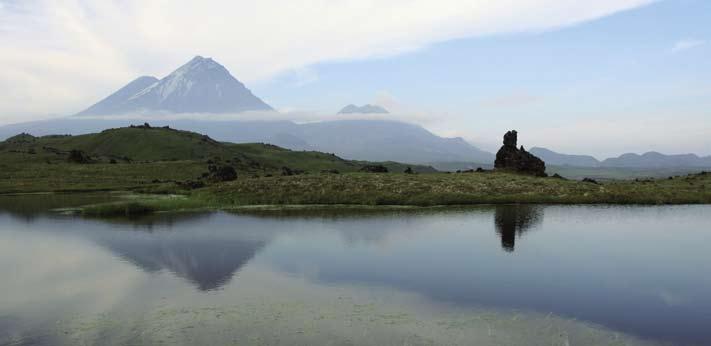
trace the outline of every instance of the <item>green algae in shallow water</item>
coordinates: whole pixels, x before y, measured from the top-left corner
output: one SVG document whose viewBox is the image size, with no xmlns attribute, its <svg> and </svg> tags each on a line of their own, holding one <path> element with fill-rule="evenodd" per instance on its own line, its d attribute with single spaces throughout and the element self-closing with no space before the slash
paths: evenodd
<svg viewBox="0 0 711 346">
<path fill-rule="evenodd" d="M 475 310 L 456 313 L 430 314 L 418 314 L 403 307 L 392 310 L 373 304 L 358 304 L 349 299 L 336 299 L 331 302 L 317 306 L 296 302 L 258 302 L 229 306 L 162 307 L 149 312 L 137 319 L 108 315 L 100 315 L 73 319 L 59 325 L 64 344 L 80 345 L 100 343 L 104 345 L 151 345 L 160 344 L 183 345 L 207 344 L 214 345 L 309 345 L 323 344 L 342 345 L 587 345 L 648 345 L 652 344 L 590 324 L 549 315 L 511 311 Z"/>
</svg>

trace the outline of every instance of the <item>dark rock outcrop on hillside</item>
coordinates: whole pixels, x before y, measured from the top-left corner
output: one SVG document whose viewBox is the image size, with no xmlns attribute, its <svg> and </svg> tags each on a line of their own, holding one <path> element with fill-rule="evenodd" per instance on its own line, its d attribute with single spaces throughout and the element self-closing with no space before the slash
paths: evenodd
<svg viewBox="0 0 711 346">
<path fill-rule="evenodd" d="M 233 166 L 208 165 L 208 169 L 209 173 L 207 175 L 208 180 L 212 182 L 219 182 L 232 181 L 237 179 L 237 173 Z"/>
<path fill-rule="evenodd" d="M 284 176 L 290 176 L 303 174 L 306 172 L 305 171 L 297 169 L 293 169 L 286 166 L 283 166 L 281 175 Z"/>
<path fill-rule="evenodd" d="M 595 179 L 589 178 L 587 178 L 587 177 L 583 179 L 582 182 L 595 184 L 598 185 L 599 185 L 599 181 L 598 183 Z"/>
<path fill-rule="evenodd" d="M 71 150 L 67 159 L 68 162 L 73 163 L 83 164 L 87 164 L 92 162 L 92 160 L 87 154 L 80 150 Z"/>
<path fill-rule="evenodd" d="M 360 170 L 361 172 L 374 173 L 388 173 L 388 168 L 382 165 L 364 165 Z"/>
<path fill-rule="evenodd" d="M 538 176 L 546 176 L 545 169 L 545 163 L 541 159 L 526 151 L 523 146 L 517 149 L 517 131 L 513 130 L 508 132 L 504 135 L 503 145 L 496 155 L 495 168 L 499 170 L 506 170 Z"/>
<path fill-rule="evenodd" d="M 19 144 L 29 144 L 33 143 L 37 141 L 37 137 L 34 136 L 24 132 L 22 133 L 6 139 L 5 141 L 6 143 Z"/>
</svg>

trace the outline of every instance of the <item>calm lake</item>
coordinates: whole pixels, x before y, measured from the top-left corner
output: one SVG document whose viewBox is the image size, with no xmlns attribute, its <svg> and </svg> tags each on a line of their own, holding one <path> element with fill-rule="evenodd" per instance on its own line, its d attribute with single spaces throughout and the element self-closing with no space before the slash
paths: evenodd
<svg viewBox="0 0 711 346">
<path fill-rule="evenodd" d="M 0 196 L 0 345 L 440 345 L 711 345 L 711 206 L 618 207 L 606 206 L 491 206 L 461 209 L 373 212 L 293 212 L 166 214 L 137 219 L 88 219 L 45 211 L 51 207 L 109 200 L 104 194 L 76 197 L 38 196 Z"/>
</svg>

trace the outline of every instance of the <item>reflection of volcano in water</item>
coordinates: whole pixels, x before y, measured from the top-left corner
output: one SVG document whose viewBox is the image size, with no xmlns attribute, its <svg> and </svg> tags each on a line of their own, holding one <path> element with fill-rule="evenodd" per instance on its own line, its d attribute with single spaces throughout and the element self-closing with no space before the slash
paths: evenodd
<svg viewBox="0 0 711 346">
<path fill-rule="evenodd" d="M 501 245 L 504 250 L 508 252 L 513 252 L 515 248 L 515 243 L 517 236 L 519 237 L 541 221 L 542 209 L 536 206 L 524 205 L 507 205 L 503 206 L 497 206 L 495 212 L 495 223 L 497 232 L 501 238 Z"/>
<path fill-rule="evenodd" d="M 258 250 L 264 246 L 264 242 L 221 239 L 196 239 L 163 239 L 132 241 L 112 241 L 104 245 L 121 257 L 149 272 L 154 272 L 165 269 L 195 284 L 201 290 L 212 290 L 217 289 L 229 282 L 233 275 L 254 256 Z"/>
<path fill-rule="evenodd" d="M 172 219 L 138 225 L 134 224 L 131 230 L 119 230 L 103 234 L 95 241 L 120 257 L 150 273 L 166 270 L 195 284 L 197 288 L 204 291 L 218 289 L 229 282 L 237 271 L 255 256 L 258 251 L 266 245 L 267 239 L 237 230 L 224 231 L 219 228 L 226 225 L 214 225 L 212 229 L 185 227 L 180 226 L 180 230 L 171 230 Z"/>
</svg>

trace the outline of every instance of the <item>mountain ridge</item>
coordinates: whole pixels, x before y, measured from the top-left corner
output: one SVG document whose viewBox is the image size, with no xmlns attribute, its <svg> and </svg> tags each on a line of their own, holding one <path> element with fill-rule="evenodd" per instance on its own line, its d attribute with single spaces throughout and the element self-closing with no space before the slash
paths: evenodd
<svg viewBox="0 0 711 346">
<path fill-rule="evenodd" d="M 231 75 L 229 71 L 211 58 L 196 56 L 188 62 L 161 79 L 149 76 L 140 77 L 83 111 L 76 114 L 78 116 L 96 116 L 120 114 L 142 111 L 162 111 L 176 113 L 237 113 L 245 111 L 273 111 L 273 108 L 256 96 L 242 83 Z"/>
<path fill-rule="evenodd" d="M 615 157 L 607 158 L 601 161 L 589 155 L 572 155 L 559 153 L 545 148 L 537 147 L 533 147 L 530 151 L 543 159 L 548 163 L 560 166 L 583 167 L 631 168 L 662 168 L 685 167 L 711 168 L 711 156 L 702 157 L 695 154 L 664 154 L 654 151 L 646 152 L 642 154 L 630 153 L 626 153 Z"/>
<path fill-rule="evenodd" d="M 251 143 L 258 142 L 269 143 L 294 150 L 314 150 L 333 153 L 345 158 L 356 160 L 406 162 L 416 164 L 427 164 L 439 161 L 464 161 L 485 163 L 493 161 L 493 154 L 479 149 L 460 138 L 447 138 L 439 137 L 418 125 L 389 120 L 337 120 L 300 124 L 290 121 L 215 121 L 182 119 L 166 120 L 145 118 L 129 120 L 71 117 L 67 118 L 7 125 L 0 127 L 0 140 L 24 132 L 36 135 L 65 134 L 77 135 L 101 131 L 108 128 L 125 126 L 127 122 L 149 122 L 157 126 L 169 126 L 173 128 L 201 132 L 217 140 L 239 143 Z"/>
<path fill-rule="evenodd" d="M 362 106 L 357 106 L 353 104 L 349 104 L 339 111 L 338 114 L 389 114 L 389 111 L 383 107 L 378 105 L 366 104 Z"/>
<path fill-rule="evenodd" d="M 601 167 L 624 167 L 635 168 L 639 167 L 658 168 L 683 166 L 694 167 L 711 167 L 711 156 L 701 157 L 695 154 L 676 154 L 668 155 L 653 151 L 641 154 L 629 153 L 618 156 L 620 157 L 604 159 L 601 163 Z"/>
<path fill-rule="evenodd" d="M 563 154 L 541 147 L 532 147 L 529 151 L 542 159 L 547 163 L 551 165 L 586 167 L 599 167 L 600 161 L 589 155 L 579 155 Z"/>
<path fill-rule="evenodd" d="M 122 107 L 127 99 L 158 82 L 158 78 L 151 76 L 141 76 L 128 83 L 128 84 L 81 112 L 76 114 L 79 116 L 97 114 L 109 114 L 121 111 L 121 105 Z"/>
<path fill-rule="evenodd" d="M 337 120 L 298 124 L 289 120 L 259 121 L 208 121 L 181 119 L 175 120 L 147 119 L 130 119 L 134 122 L 149 122 L 157 125 L 200 132 L 219 140 L 239 143 L 260 142 L 269 143 L 293 150 L 315 150 L 334 153 L 342 157 L 357 160 L 385 160 L 423 164 L 446 163 L 470 163 L 484 167 L 493 163 L 493 154 L 471 145 L 461 138 L 447 138 L 437 136 L 417 125 L 388 120 Z M 628 153 L 601 161 L 589 155 L 571 155 L 563 154 L 541 147 L 533 147 L 528 151 L 543 159 L 548 165 L 577 167 L 624 168 L 673 168 L 677 167 L 700 168 L 711 168 L 711 156 L 701 156 L 694 154 L 667 155 L 654 152 L 639 154 Z M 100 131 L 105 128 L 125 126 L 127 120 L 72 117 L 59 119 L 22 123 L 0 126 L 0 141 L 23 132 L 38 135 L 65 134 L 77 135 Z M 390 136 L 385 129 L 389 126 L 398 136 Z M 663 161 L 656 165 L 648 160 L 657 157 Z M 582 157 L 588 163 L 579 163 Z M 341 144 L 332 145 L 336 141 Z"/>
</svg>

